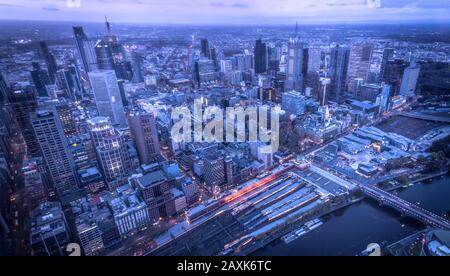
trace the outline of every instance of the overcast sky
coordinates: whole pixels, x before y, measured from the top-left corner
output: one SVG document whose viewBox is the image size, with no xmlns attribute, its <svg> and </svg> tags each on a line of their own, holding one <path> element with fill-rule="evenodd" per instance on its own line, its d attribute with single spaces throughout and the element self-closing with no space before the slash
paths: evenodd
<svg viewBox="0 0 450 276">
<path fill-rule="evenodd" d="M 106 14 L 112 22 L 167 23 L 261 24 L 290 24 L 296 21 L 303 23 L 332 23 L 366 21 L 377 22 L 400 21 L 409 21 L 450 22 L 450 0 L 0 0 L 0 19 L 28 20 L 83 21 L 103 21 Z M 367 2 L 377 2 L 382 4 L 371 4 Z M 76 2 L 82 3 L 78 8 Z"/>
</svg>

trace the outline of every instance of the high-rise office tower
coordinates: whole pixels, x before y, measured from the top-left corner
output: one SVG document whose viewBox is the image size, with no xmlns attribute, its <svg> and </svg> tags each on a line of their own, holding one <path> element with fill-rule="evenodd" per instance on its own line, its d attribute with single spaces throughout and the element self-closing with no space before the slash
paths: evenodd
<svg viewBox="0 0 450 276">
<path fill-rule="evenodd" d="M 107 18 L 105 16 L 105 23 L 107 31 L 107 33 L 105 37 L 104 38 L 104 42 L 108 44 L 110 47 L 111 52 L 114 56 L 123 54 L 122 53 L 122 48 L 120 44 L 119 43 L 117 36 L 113 34 L 111 25 Z"/>
<path fill-rule="evenodd" d="M 35 158 L 37 159 L 24 160 L 22 168 L 22 173 L 23 177 L 26 196 L 26 201 L 29 208 L 33 209 L 40 204 L 46 202 L 48 199 L 48 192 L 45 185 L 44 177 L 45 171 L 41 171 L 39 163 L 43 163 L 42 158 Z"/>
<path fill-rule="evenodd" d="M 329 92 L 327 96 L 328 100 L 333 101 L 338 103 L 342 103 L 345 101 L 346 85 L 347 78 L 350 53 L 350 49 L 347 47 L 343 47 L 338 45 L 331 49 L 329 76 L 331 80 L 330 88 Z"/>
<path fill-rule="evenodd" d="M 385 77 L 387 65 L 389 61 L 391 61 L 394 57 L 394 49 L 390 48 L 385 48 L 383 52 L 383 55 L 380 67 L 379 82 L 383 81 Z"/>
<path fill-rule="evenodd" d="M 274 71 L 279 71 L 280 68 L 279 68 L 281 57 L 281 51 L 280 47 L 272 45 L 273 46 L 268 47 L 268 69 Z"/>
<path fill-rule="evenodd" d="M 304 80 L 303 75 L 304 59 L 307 57 L 304 57 L 305 52 L 304 51 L 304 46 L 302 42 L 297 38 L 293 39 L 290 39 L 288 47 L 287 67 L 285 87 L 285 91 L 295 90 L 299 92 L 303 92 L 303 88 L 304 86 L 303 82 Z"/>
<path fill-rule="evenodd" d="M 211 48 L 210 51 L 210 59 L 213 61 L 216 68 L 218 67 L 218 56 L 216 48 Z"/>
<path fill-rule="evenodd" d="M 372 57 L 373 49 L 373 45 L 369 44 L 363 44 L 359 45 L 352 45 L 350 55 L 350 60 L 348 72 L 348 77 L 349 83 L 353 79 L 360 78 L 366 81 L 369 73 L 370 65 Z"/>
<path fill-rule="evenodd" d="M 302 70 L 302 74 L 303 80 L 302 78 L 303 90 L 305 90 L 306 88 L 308 79 L 309 61 L 309 48 L 306 48 L 306 46 L 303 50 L 303 55 Z M 305 91 L 301 91 L 303 92 Z"/>
<path fill-rule="evenodd" d="M 4 102 L 8 101 L 9 87 L 9 85 L 5 77 L 1 71 L 0 74 L 0 104 L 4 103 Z"/>
<path fill-rule="evenodd" d="M 75 124 L 74 117 L 72 113 L 72 109 L 67 103 L 63 102 L 54 107 L 60 120 L 65 135 L 73 135 L 77 132 Z"/>
<path fill-rule="evenodd" d="M 76 134 L 77 131 L 75 125 L 74 117 L 72 113 L 72 108 L 68 102 L 64 99 L 59 99 L 61 100 L 54 100 L 41 103 L 40 107 L 44 107 L 46 109 L 52 110 L 56 112 L 55 114 L 57 115 L 60 121 L 65 135 L 68 136 Z"/>
<path fill-rule="evenodd" d="M 143 78 L 141 64 L 142 66 L 142 57 L 136 52 L 132 52 L 131 55 L 132 76 L 132 82 L 135 83 L 141 83 L 144 81 Z"/>
<path fill-rule="evenodd" d="M 95 51 L 97 59 L 97 68 L 100 70 L 115 70 L 115 66 L 111 48 L 109 44 L 103 40 L 99 40 L 95 46 Z"/>
<path fill-rule="evenodd" d="M 33 70 L 30 72 L 32 80 L 37 92 L 38 96 L 43 97 L 49 97 L 46 86 L 52 84 L 49 77 L 48 73 L 44 70 L 42 70 L 40 64 L 37 62 L 32 62 Z"/>
<path fill-rule="evenodd" d="M 41 41 L 40 44 L 40 48 L 42 56 L 44 59 L 46 63 L 51 83 L 54 83 L 56 79 L 56 73 L 58 69 L 56 61 L 54 55 L 50 52 L 47 44 L 45 41 Z"/>
<path fill-rule="evenodd" d="M 31 216 L 30 243 L 34 256 L 66 256 L 65 248 L 70 242 L 70 231 L 61 204 L 56 202 L 47 202 L 40 205 L 32 212 Z"/>
<path fill-rule="evenodd" d="M 74 161 L 70 153 L 67 141 L 58 114 L 54 111 L 50 109 L 40 109 L 31 115 L 31 121 L 34 132 L 47 166 L 48 171 L 51 177 L 53 186 L 59 196 L 63 196 L 78 189 Z"/>
<path fill-rule="evenodd" d="M 349 86 L 349 91 L 352 97 L 352 98 L 356 99 L 359 97 L 361 90 L 362 84 L 363 86 L 365 82 L 364 81 L 362 78 L 354 78 L 356 79 L 352 79 Z"/>
<path fill-rule="evenodd" d="M 155 116 L 151 113 L 139 112 L 135 112 L 129 115 L 129 120 L 131 132 L 136 144 L 141 164 L 148 164 L 156 160 L 156 159 L 160 153 L 160 145 L 159 143 Z"/>
<path fill-rule="evenodd" d="M 69 89 L 70 90 L 70 94 L 73 98 L 75 100 L 79 100 L 84 96 L 85 90 L 83 86 L 82 79 L 80 72 L 77 66 L 75 65 L 70 65 L 66 71 L 66 75 Z"/>
<path fill-rule="evenodd" d="M 380 107 L 380 113 L 383 113 L 389 110 L 389 102 L 391 94 L 391 86 L 383 83 L 382 86 L 383 87 L 382 90 L 381 94 L 378 96 L 377 101 Z"/>
<path fill-rule="evenodd" d="M 308 68 L 308 72 L 316 72 L 320 70 L 322 65 L 322 50 L 319 48 L 311 48 L 309 49 Z"/>
<path fill-rule="evenodd" d="M 266 72 L 267 70 L 267 61 L 268 63 L 267 54 L 267 48 L 265 43 L 263 43 L 261 39 L 260 39 L 256 41 L 256 43 L 254 51 L 255 69 L 255 73 L 257 74 L 261 74 Z"/>
<path fill-rule="evenodd" d="M 387 84 L 391 85 L 391 92 L 392 96 L 398 96 L 400 92 L 401 84 L 403 79 L 403 75 L 405 70 L 409 65 L 409 63 L 405 61 L 400 59 L 395 59 L 397 60 L 389 61 L 387 62 L 383 80 L 381 80 Z"/>
<path fill-rule="evenodd" d="M 56 84 L 60 93 L 64 94 L 64 97 L 72 99 L 74 101 L 78 101 L 82 99 L 84 92 L 84 88 L 81 82 L 81 77 L 76 66 L 71 65 L 66 69 L 58 70 L 57 75 Z"/>
<path fill-rule="evenodd" d="M 90 72 L 89 76 L 95 99 L 99 115 L 105 117 L 109 117 L 112 123 L 120 126 L 121 127 L 126 127 L 127 123 L 122 100 L 120 90 L 116 76 L 115 71 L 111 70 L 104 71 L 100 71 Z"/>
<path fill-rule="evenodd" d="M 201 42 L 201 52 L 202 56 L 207 58 L 209 59 L 211 58 L 211 54 L 209 45 L 209 41 L 206 39 L 202 39 Z"/>
<path fill-rule="evenodd" d="M 104 175 L 106 181 L 110 190 L 113 190 L 122 185 L 127 183 L 129 174 L 130 174 L 132 167 L 130 156 L 123 136 L 119 131 L 112 126 L 109 119 L 105 117 L 97 117 L 88 121 L 90 129 L 90 135 L 96 149 L 97 157 Z"/>
<path fill-rule="evenodd" d="M 420 66 L 416 64 L 412 64 L 412 65 L 406 68 L 404 72 L 400 90 L 400 95 L 402 95 L 408 97 L 413 97 L 415 94 L 416 87 L 420 72 Z"/>
<path fill-rule="evenodd" d="M 33 132 L 31 123 L 30 118 L 30 113 L 34 113 L 38 105 L 37 102 L 36 95 L 32 89 L 27 89 L 15 90 L 9 92 L 9 101 L 11 106 L 17 122 L 22 132 L 22 135 L 25 141 L 27 146 L 28 154 L 32 156 L 39 156 L 40 150 Z"/>
<path fill-rule="evenodd" d="M 87 35 L 84 32 L 83 28 L 79 26 L 74 26 L 73 30 L 76 42 L 78 52 L 80 56 L 83 66 L 84 70 L 87 72 L 93 71 L 97 69 L 97 64 L 96 57 L 94 49 L 94 42 L 88 39 Z"/>
<path fill-rule="evenodd" d="M 121 98 L 123 106 L 128 106 L 129 102 L 128 101 L 127 94 L 125 88 L 125 81 L 123 80 L 118 80 L 118 84 L 121 96 Z"/>
</svg>

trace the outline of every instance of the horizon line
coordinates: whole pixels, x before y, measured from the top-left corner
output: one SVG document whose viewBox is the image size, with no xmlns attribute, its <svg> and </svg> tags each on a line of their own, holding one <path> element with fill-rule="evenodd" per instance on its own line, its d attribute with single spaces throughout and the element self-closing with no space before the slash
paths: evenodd
<svg viewBox="0 0 450 276">
<path fill-rule="evenodd" d="M 318 26 L 341 25 L 411 25 L 419 23 L 423 25 L 434 25 L 443 24 L 450 25 L 450 17 L 449 20 L 440 20 L 432 21 L 424 19 L 410 20 L 411 19 L 397 20 L 388 20 L 384 21 L 372 20 L 357 20 L 345 21 L 323 22 L 303 22 L 299 21 L 297 22 L 299 26 Z M 238 22 L 234 23 L 216 22 L 143 22 L 117 21 L 111 20 L 109 21 L 115 24 L 131 25 L 164 26 L 179 26 L 177 25 L 202 26 L 290 26 L 297 23 L 294 21 L 289 23 L 285 22 L 281 23 L 260 23 Z M 91 24 L 104 24 L 105 22 L 100 20 L 96 21 L 87 20 L 85 21 L 65 20 L 37 19 L 0 19 L 0 22 L 20 22 L 27 23 L 25 22 L 54 23 L 65 23 L 80 24 L 84 23 Z"/>
</svg>

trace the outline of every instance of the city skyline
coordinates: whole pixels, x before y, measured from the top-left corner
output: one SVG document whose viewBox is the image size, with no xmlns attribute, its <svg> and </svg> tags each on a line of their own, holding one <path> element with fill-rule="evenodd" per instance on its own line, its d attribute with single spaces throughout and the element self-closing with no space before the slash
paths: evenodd
<svg viewBox="0 0 450 276">
<path fill-rule="evenodd" d="M 157 0 L 137 0 L 129 1 L 103 0 L 86 1 L 80 0 L 48 0 L 44 1 L 22 0 L 0 0 L 1 20 L 29 20 L 101 22 L 106 14 L 113 22 L 128 23 L 152 23 L 156 24 L 167 23 L 182 24 L 186 23 L 197 24 L 290 24 L 297 21 L 301 24 L 367 23 L 422 22 L 436 23 L 443 22 L 449 22 L 450 0 L 438 1 L 410 0 L 328 0 L 322 1 L 304 0 L 300 1 L 288 0 L 275 1 L 225 0 L 194 0 L 189 2 L 178 0 L 161 1 Z"/>
<path fill-rule="evenodd" d="M 328 23 L 335 22 L 338 14 L 348 15 L 348 20 L 356 20 L 363 11 L 381 12 L 391 18 L 405 18 L 393 12 L 406 9 L 423 12 L 422 19 L 447 10 L 434 2 L 410 1 L 350 0 L 304 1 L 298 5 L 286 0 L 272 4 L 266 1 L 192 1 L 188 7 L 179 1 L 160 2 L 140 0 L 125 8 L 111 0 L 91 1 L 49 1 L 16 1 L 16 17 L 40 18 L 42 9 L 76 22 L 1 21 L 0 46 L 0 256 L 261 256 L 329 256 L 450 256 L 450 82 L 450 24 L 400 24 L 387 20 L 382 24 L 338 24 L 320 25 L 281 24 L 302 7 L 329 17 Z M 145 25 L 121 23 L 121 13 L 137 20 L 149 10 L 134 10 L 137 6 L 156 7 L 167 14 L 164 20 L 176 23 L 196 17 L 207 25 Z M 271 261 L 250 262 L 250 270 L 270 271 Z M 282 15 L 275 25 L 239 25 L 242 19 L 255 24 L 271 24 L 274 15 Z M 208 272 L 220 269 L 204 263 L 196 270 Z M 177 271 L 191 270 L 192 262 L 176 265 Z M 104 20 L 101 24 L 88 24 L 91 15 Z M 247 270 L 231 264 L 225 271 Z M 229 26 L 216 25 L 225 15 Z M 62 7 L 69 2 L 71 13 Z M 73 3 L 83 3 L 79 9 Z"/>
</svg>

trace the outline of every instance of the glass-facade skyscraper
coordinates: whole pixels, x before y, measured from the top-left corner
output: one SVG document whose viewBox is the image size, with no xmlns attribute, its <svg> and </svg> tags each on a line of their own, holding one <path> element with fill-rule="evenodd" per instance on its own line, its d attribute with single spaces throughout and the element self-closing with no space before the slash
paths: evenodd
<svg viewBox="0 0 450 276">
<path fill-rule="evenodd" d="M 337 45 L 337 46 L 331 49 L 330 67 L 329 74 L 331 81 L 329 94 L 327 96 L 329 101 L 333 101 L 338 103 L 342 103 L 345 101 L 346 85 L 347 77 L 348 73 L 348 69 L 350 54 L 350 48 Z"/>
<path fill-rule="evenodd" d="M 127 123 L 123 103 L 121 97 L 120 89 L 117 80 L 115 71 L 111 70 L 105 70 L 103 71 L 97 71 L 89 73 L 89 77 L 93 91 L 97 108 L 99 115 L 105 117 L 109 117 L 112 123 L 121 127 L 126 127 Z"/>
</svg>

